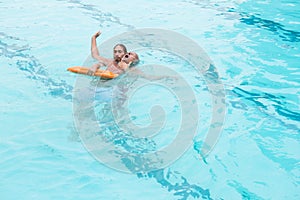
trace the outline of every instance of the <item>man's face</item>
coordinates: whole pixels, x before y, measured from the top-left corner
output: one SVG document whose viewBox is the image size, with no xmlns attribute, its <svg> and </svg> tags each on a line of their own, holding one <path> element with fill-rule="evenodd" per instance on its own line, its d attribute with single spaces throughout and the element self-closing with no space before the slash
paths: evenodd
<svg viewBox="0 0 300 200">
<path fill-rule="evenodd" d="M 114 49 L 113 53 L 114 57 L 114 59 L 116 62 L 120 62 L 122 58 L 125 54 L 125 53 L 122 47 L 120 46 L 116 46 Z"/>
</svg>

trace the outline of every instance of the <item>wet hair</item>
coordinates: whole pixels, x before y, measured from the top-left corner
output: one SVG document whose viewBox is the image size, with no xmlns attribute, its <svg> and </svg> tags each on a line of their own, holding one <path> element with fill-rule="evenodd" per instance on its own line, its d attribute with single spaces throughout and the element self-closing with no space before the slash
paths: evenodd
<svg viewBox="0 0 300 200">
<path fill-rule="evenodd" d="M 133 62 L 132 63 L 130 66 L 135 66 L 139 64 L 140 60 L 137 60 Z"/>
<path fill-rule="evenodd" d="M 135 56 L 133 56 L 137 59 L 133 62 L 132 62 L 131 66 L 134 66 L 138 64 L 140 60 L 139 61 L 139 57 L 138 54 L 134 52 L 135 54 Z"/>
<path fill-rule="evenodd" d="M 117 44 L 112 48 L 114 49 L 118 46 L 120 46 L 123 50 L 126 54 L 127 53 L 127 49 L 125 45 L 123 44 Z"/>
<path fill-rule="evenodd" d="M 136 56 L 135 57 L 137 61 L 139 61 L 139 57 L 137 53 L 134 52 Z"/>
</svg>

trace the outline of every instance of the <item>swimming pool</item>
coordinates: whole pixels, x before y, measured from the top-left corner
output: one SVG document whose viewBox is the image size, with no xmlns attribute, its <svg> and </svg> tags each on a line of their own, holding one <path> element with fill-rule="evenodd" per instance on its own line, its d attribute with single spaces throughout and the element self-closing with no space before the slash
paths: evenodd
<svg viewBox="0 0 300 200">
<path fill-rule="evenodd" d="M 0 8 L 4 20 L 0 20 L 1 74 L 1 105 L 0 176 L 1 180 L 0 191 L 1 199 L 154 199 L 225 199 L 299 199 L 300 156 L 299 135 L 299 68 L 300 18 L 299 3 L 295 1 L 206 1 L 188 0 L 168 2 L 154 1 L 149 2 L 89 1 L 74 1 L 60 0 L 44 3 L 32 0 L 30 2 L 16 1 L 1 1 Z M 215 147 L 205 159 L 201 159 L 201 146 L 211 114 L 209 109 L 211 98 L 202 79 L 191 78 L 186 80 L 196 94 L 200 115 L 199 131 L 190 148 L 178 159 L 164 169 L 145 173 L 125 173 L 108 167 L 96 159 L 87 151 L 79 138 L 73 116 L 74 88 L 78 76 L 67 72 L 66 67 L 83 64 L 89 55 L 90 41 L 91 35 L 100 28 L 103 32 L 98 44 L 125 32 L 144 28 L 156 28 L 174 31 L 191 39 L 203 48 L 214 64 L 225 88 L 226 100 L 226 114 L 222 132 Z M 167 117 L 173 112 L 178 115 L 172 94 L 148 85 L 146 91 L 132 97 L 131 101 L 137 106 L 132 106 L 136 124 L 149 123 L 149 118 L 140 111 L 158 102 L 165 107 Z M 192 77 L 189 71 L 189 65 L 172 55 L 155 50 L 143 50 L 137 51 L 141 56 L 141 65 L 154 61 L 159 65 L 169 65 L 188 77 Z M 166 122 L 166 136 L 144 144 L 149 149 L 167 144 L 173 139 L 172 128 L 178 128 L 176 115 L 171 115 L 171 120 Z M 95 91 L 95 114 L 98 120 L 105 118 L 102 103 L 112 100 L 108 94 L 104 100 L 101 89 Z M 165 99 L 160 99 L 162 93 Z"/>
</svg>

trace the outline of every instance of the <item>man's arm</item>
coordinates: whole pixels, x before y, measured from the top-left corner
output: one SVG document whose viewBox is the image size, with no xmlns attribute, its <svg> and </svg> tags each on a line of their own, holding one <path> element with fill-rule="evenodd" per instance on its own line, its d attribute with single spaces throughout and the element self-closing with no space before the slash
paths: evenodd
<svg viewBox="0 0 300 200">
<path fill-rule="evenodd" d="M 92 76 L 93 75 L 94 75 L 97 70 L 102 66 L 104 66 L 104 64 L 100 62 L 101 63 L 97 63 L 91 66 L 88 71 L 87 74 L 88 75 Z"/>
<path fill-rule="evenodd" d="M 97 37 L 102 33 L 99 31 L 93 35 L 91 41 L 91 53 L 92 57 L 102 63 L 107 66 L 112 62 L 112 60 L 105 58 L 99 55 L 99 50 L 98 50 L 96 41 Z"/>
</svg>

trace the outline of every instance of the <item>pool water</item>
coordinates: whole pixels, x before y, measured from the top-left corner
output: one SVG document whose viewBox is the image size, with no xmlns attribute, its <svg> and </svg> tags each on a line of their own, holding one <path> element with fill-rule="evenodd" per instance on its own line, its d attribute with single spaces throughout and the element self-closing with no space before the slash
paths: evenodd
<svg viewBox="0 0 300 200">
<path fill-rule="evenodd" d="M 0 121 L 0 193 L 1 199 L 216 199 L 299 199 L 300 169 L 300 122 L 299 99 L 300 89 L 299 71 L 300 47 L 300 3 L 296 1 L 251 1 L 241 0 L 223 1 L 219 0 L 211 1 L 186 0 L 169 2 L 155 1 L 100 1 L 62 0 L 42 2 L 36 0 L 24 1 L 0 1 L 0 12 L 3 17 L 0 21 L 0 50 L 1 77 L 0 102 L 1 106 Z M 189 149 L 177 160 L 166 168 L 145 173 L 124 173 L 106 166 L 93 157 L 85 148 L 81 141 L 74 123 L 73 108 L 74 85 L 79 75 L 66 72 L 67 67 L 84 64 L 90 52 L 90 38 L 98 29 L 102 30 L 102 34 L 98 40 L 99 44 L 119 34 L 141 28 L 159 28 L 175 31 L 191 39 L 204 49 L 216 67 L 226 92 L 226 115 L 221 135 L 215 147 L 205 159 L 201 159 L 201 145 L 208 127 L 207 121 L 211 118 L 210 109 L 210 96 L 203 80 L 194 78 L 190 66 L 174 56 L 154 50 L 138 52 L 141 58 L 141 65 L 151 62 L 169 66 L 183 74 L 195 92 L 200 112 L 198 132 Z M 149 124 L 149 108 L 158 102 L 164 106 L 168 119 L 165 123 L 164 135 L 159 135 L 152 140 L 143 143 L 146 150 L 152 151 L 156 148 L 167 145 L 175 138 L 172 134 L 178 127 L 180 112 L 173 93 L 152 85 L 145 88 L 130 99 L 131 112 L 135 123 L 142 125 Z M 109 120 L 111 116 L 105 114 L 105 105 L 112 100 L 109 94 L 104 95 L 96 89 L 95 96 L 95 114 L 102 125 L 111 130 L 109 123 L 103 123 L 104 119 Z M 135 143 L 131 142 L 129 148 L 134 150 Z M 98 80 L 88 79 L 93 85 Z M 126 135 L 125 140 L 131 141 Z"/>
</svg>

